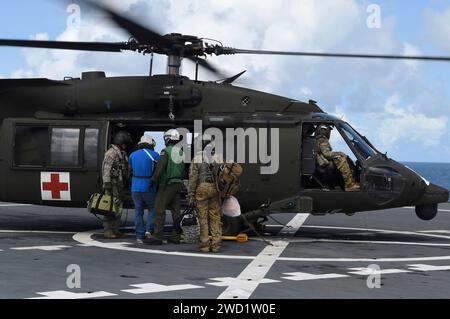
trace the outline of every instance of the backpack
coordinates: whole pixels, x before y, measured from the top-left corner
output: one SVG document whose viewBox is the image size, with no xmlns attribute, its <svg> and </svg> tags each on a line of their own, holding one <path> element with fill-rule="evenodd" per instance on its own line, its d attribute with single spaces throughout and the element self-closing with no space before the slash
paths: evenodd
<svg viewBox="0 0 450 319">
<path fill-rule="evenodd" d="M 239 191 L 240 187 L 240 181 L 239 179 L 243 172 L 243 169 L 241 165 L 237 163 L 226 163 L 219 165 L 218 170 L 216 176 L 217 188 L 222 199 L 225 199 L 235 194 Z"/>
</svg>

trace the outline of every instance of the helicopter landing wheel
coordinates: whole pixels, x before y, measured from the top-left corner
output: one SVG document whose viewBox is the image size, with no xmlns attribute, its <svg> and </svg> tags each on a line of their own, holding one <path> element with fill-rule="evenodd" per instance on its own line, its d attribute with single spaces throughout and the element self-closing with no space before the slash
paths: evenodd
<svg viewBox="0 0 450 319">
<path fill-rule="evenodd" d="M 427 221 L 429 221 L 435 218 L 438 212 L 438 205 L 436 204 L 430 204 L 428 205 L 420 205 L 416 206 L 416 215 L 421 219 Z"/>
<path fill-rule="evenodd" d="M 239 234 L 242 230 L 242 221 L 241 216 L 235 217 L 222 216 L 222 232 L 224 236 L 235 236 Z"/>
</svg>

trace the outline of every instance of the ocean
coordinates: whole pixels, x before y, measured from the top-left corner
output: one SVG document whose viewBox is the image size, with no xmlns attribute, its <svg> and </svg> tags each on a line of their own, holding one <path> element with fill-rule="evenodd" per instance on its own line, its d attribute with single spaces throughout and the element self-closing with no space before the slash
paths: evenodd
<svg viewBox="0 0 450 319">
<path fill-rule="evenodd" d="M 405 165 L 406 165 L 421 175 L 426 179 L 431 182 L 435 184 L 445 188 L 450 189 L 450 163 L 418 163 L 406 162 Z"/>
</svg>

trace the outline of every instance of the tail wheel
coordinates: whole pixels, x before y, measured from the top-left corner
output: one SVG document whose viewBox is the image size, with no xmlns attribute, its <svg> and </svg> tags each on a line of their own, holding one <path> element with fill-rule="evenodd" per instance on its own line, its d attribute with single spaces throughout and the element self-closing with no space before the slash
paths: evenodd
<svg viewBox="0 0 450 319">
<path fill-rule="evenodd" d="M 416 206 L 416 215 L 421 219 L 427 221 L 429 221 L 435 218 L 438 212 L 438 204 L 432 204 L 428 205 L 420 205 Z"/>
</svg>

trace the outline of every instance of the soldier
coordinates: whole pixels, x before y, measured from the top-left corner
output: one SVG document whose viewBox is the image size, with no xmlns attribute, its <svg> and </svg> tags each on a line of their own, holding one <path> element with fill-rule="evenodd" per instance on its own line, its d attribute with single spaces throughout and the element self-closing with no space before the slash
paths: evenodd
<svg viewBox="0 0 450 319">
<path fill-rule="evenodd" d="M 125 186 L 129 177 L 128 162 L 128 158 L 125 151 L 127 147 L 132 141 L 130 134 L 124 131 L 120 131 L 114 136 L 113 143 L 105 155 L 102 167 L 103 188 L 106 194 L 119 199 L 123 204 Z M 125 235 L 118 231 L 121 219 L 121 213 L 113 217 L 105 217 L 104 224 L 104 237 L 110 239 L 119 238 Z"/>
<path fill-rule="evenodd" d="M 340 172 L 344 180 L 345 186 L 345 191 L 350 192 L 356 192 L 360 190 L 360 186 L 355 180 L 353 175 L 353 171 L 350 167 L 348 160 L 348 156 L 344 153 L 340 152 L 333 152 L 331 146 L 329 142 L 331 132 L 331 128 L 327 125 L 322 124 L 317 127 L 315 134 L 316 140 L 316 163 L 319 167 L 324 168 L 337 168 Z"/>
<path fill-rule="evenodd" d="M 190 169 L 188 188 L 188 197 L 190 205 L 196 205 L 199 212 L 200 234 L 199 250 L 206 253 L 210 251 L 217 253 L 220 250 L 222 239 L 221 208 L 221 201 L 217 186 L 215 174 L 219 163 L 223 162 L 219 156 L 213 154 L 212 138 L 208 135 L 203 135 L 203 145 L 200 146 L 202 151 L 196 154 L 191 164 Z M 213 242 L 210 242 L 209 235 L 210 230 Z"/>
<path fill-rule="evenodd" d="M 154 216 L 155 232 L 152 239 L 144 241 L 149 244 L 162 244 L 164 237 L 164 231 L 165 213 L 166 209 L 170 209 L 172 214 L 173 220 L 177 220 L 180 214 L 180 193 L 183 184 L 184 166 L 182 150 L 176 146 L 180 141 L 181 137 L 177 130 L 173 129 L 168 131 L 164 134 L 164 139 L 166 147 L 161 153 L 161 155 L 152 178 L 152 185 L 160 184 L 155 201 Z M 180 244 L 180 236 L 174 229 L 171 237 L 169 238 L 168 243 Z"/>
</svg>

